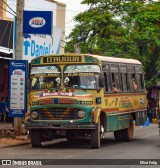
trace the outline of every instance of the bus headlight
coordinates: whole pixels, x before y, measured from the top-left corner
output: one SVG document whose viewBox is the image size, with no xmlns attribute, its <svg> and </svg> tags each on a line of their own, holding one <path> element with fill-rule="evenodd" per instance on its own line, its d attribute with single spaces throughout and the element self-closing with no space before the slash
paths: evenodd
<svg viewBox="0 0 160 168">
<path fill-rule="evenodd" d="M 81 110 L 77 112 L 77 117 L 80 119 L 82 119 L 86 117 L 86 112 L 82 110 Z"/>
<path fill-rule="evenodd" d="M 32 111 L 30 115 L 31 118 L 33 119 L 37 119 L 38 117 L 38 112 L 36 111 Z"/>
</svg>

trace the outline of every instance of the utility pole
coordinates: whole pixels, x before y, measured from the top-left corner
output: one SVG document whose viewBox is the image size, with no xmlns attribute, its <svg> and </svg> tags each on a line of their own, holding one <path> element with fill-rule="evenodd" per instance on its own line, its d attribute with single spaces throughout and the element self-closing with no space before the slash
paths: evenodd
<svg viewBox="0 0 160 168">
<path fill-rule="evenodd" d="M 16 42 L 15 57 L 16 60 L 22 60 L 23 50 L 23 35 L 22 31 L 23 25 L 23 16 L 24 4 L 24 0 L 17 0 L 16 11 L 17 15 L 16 22 Z M 21 129 L 22 121 L 20 117 L 15 117 L 14 120 L 14 131 L 16 136 L 20 136 L 21 134 Z"/>
</svg>

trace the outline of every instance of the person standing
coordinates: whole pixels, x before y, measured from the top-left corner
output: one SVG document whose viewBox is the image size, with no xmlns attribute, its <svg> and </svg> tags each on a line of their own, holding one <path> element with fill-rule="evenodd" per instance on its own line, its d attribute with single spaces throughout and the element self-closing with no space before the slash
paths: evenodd
<svg viewBox="0 0 160 168">
<path fill-rule="evenodd" d="M 6 104 L 5 99 L 3 96 L 0 101 L 0 112 L 1 122 L 4 122 L 6 117 L 6 111 L 8 111 L 7 105 Z"/>
</svg>

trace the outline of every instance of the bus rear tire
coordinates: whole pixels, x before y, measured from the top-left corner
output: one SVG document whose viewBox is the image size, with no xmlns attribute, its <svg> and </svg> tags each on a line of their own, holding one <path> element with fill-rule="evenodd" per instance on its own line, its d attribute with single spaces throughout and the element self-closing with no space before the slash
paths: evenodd
<svg viewBox="0 0 160 168">
<path fill-rule="evenodd" d="M 31 141 L 32 147 L 37 148 L 38 148 L 42 147 L 41 140 L 40 130 L 38 129 L 34 129 L 30 130 Z"/>
<path fill-rule="evenodd" d="M 123 134 L 122 132 L 123 137 L 122 137 L 125 142 L 128 142 L 133 140 L 134 129 L 134 125 L 133 120 L 130 120 L 130 123 L 128 128 L 123 130 Z"/>
<path fill-rule="evenodd" d="M 122 140 L 122 130 L 117 130 L 119 131 L 114 131 L 114 137 L 116 142 L 121 142 Z"/>
<path fill-rule="evenodd" d="M 91 130 L 91 148 L 96 149 L 100 148 L 101 141 L 100 136 L 100 118 L 97 124 L 97 128 L 95 130 Z"/>
<path fill-rule="evenodd" d="M 131 118 L 130 122 L 129 127 L 125 129 L 121 130 L 115 131 L 114 132 L 115 141 L 120 142 L 128 142 L 133 140 L 134 128 L 133 120 Z"/>
</svg>

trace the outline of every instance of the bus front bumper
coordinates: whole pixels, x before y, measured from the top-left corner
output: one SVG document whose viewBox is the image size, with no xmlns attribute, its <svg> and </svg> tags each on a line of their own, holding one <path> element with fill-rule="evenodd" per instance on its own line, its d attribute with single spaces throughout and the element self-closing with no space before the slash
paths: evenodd
<svg viewBox="0 0 160 168">
<path fill-rule="evenodd" d="M 97 128 L 97 124 L 89 123 L 81 123 L 77 124 L 79 123 L 66 124 L 62 124 L 48 123 L 25 123 L 25 128 L 28 129 L 50 129 L 61 130 L 76 129 L 86 129 L 90 130 L 91 129 L 95 129 Z"/>
</svg>

